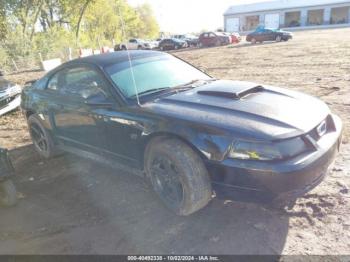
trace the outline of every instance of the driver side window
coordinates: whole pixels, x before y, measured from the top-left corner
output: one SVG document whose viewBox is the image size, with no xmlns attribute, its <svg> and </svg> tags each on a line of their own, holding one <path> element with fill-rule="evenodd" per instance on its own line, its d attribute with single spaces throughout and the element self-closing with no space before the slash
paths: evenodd
<svg viewBox="0 0 350 262">
<path fill-rule="evenodd" d="M 60 94 L 78 98 L 86 99 L 91 96 L 99 94 L 103 94 L 108 99 L 107 89 L 108 91 L 108 86 L 105 81 L 99 73 L 92 69 L 85 67 L 74 67 L 64 70 L 60 71 L 53 76 L 50 80 L 48 84 L 47 88 L 51 90 L 56 91 Z"/>
</svg>

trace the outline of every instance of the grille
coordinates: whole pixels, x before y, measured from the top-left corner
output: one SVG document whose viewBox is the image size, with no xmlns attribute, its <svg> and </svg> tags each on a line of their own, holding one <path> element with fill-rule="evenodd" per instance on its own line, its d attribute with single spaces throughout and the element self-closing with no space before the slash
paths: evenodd
<svg viewBox="0 0 350 262">
<path fill-rule="evenodd" d="M 16 96 L 12 96 L 14 97 L 8 97 L 4 99 L 0 100 L 0 109 L 4 107 L 16 98 Z"/>
</svg>

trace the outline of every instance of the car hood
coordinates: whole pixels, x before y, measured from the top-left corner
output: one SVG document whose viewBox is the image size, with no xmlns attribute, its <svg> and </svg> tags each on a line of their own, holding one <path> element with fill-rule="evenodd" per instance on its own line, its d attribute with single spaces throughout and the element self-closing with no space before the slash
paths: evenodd
<svg viewBox="0 0 350 262">
<path fill-rule="evenodd" d="M 158 114 L 165 114 L 171 117 L 179 118 L 193 122 L 225 129 L 238 135 L 249 138 L 274 140 L 297 136 L 308 132 L 314 128 L 325 119 L 330 112 L 328 106 L 321 101 L 313 97 L 297 92 L 281 88 L 269 86 L 261 86 L 257 84 L 248 82 L 221 80 L 217 80 L 190 90 L 157 99 L 143 106 Z"/>
<path fill-rule="evenodd" d="M 1 77 L 0 78 L 0 91 L 3 91 L 8 88 L 12 86 L 13 86 L 15 85 L 11 82 Z"/>
</svg>

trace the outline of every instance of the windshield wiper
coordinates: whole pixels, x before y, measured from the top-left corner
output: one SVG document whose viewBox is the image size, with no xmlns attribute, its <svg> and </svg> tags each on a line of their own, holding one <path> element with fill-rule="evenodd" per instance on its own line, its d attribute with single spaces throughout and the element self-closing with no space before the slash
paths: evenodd
<svg viewBox="0 0 350 262">
<path fill-rule="evenodd" d="M 207 80 L 199 79 L 195 79 L 190 81 L 190 82 L 176 86 L 171 88 L 171 90 L 177 90 L 181 89 L 180 90 L 184 89 L 186 90 L 192 88 L 194 88 L 193 84 L 196 84 L 194 83 L 202 81 L 206 83 L 208 82 L 215 81 L 217 80 L 214 78 L 210 78 L 212 79 L 205 79 Z"/>
<path fill-rule="evenodd" d="M 144 91 L 137 94 L 139 96 L 147 95 L 148 94 L 152 94 L 164 91 L 164 90 L 175 91 L 187 90 L 193 88 L 194 88 L 193 84 L 200 81 L 207 82 L 216 81 L 215 77 L 210 79 L 205 80 L 201 79 L 195 79 L 190 81 L 190 82 L 176 86 L 172 87 L 167 87 L 155 88 Z M 131 98 L 132 98 L 136 97 L 136 93 L 135 95 L 131 96 Z"/>
<path fill-rule="evenodd" d="M 157 88 L 151 89 L 141 92 L 137 94 L 138 96 L 142 96 L 143 95 L 156 93 L 161 91 L 169 89 L 169 87 L 160 87 L 162 88 Z M 132 96 L 130 97 L 136 97 L 136 94 Z"/>
</svg>

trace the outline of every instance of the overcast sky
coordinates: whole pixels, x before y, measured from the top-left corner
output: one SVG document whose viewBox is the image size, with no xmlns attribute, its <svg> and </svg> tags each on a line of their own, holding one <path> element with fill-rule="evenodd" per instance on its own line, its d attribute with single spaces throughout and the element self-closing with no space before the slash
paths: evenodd
<svg viewBox="0 0 350 262">
<path fill-rule="evenodd" d="M 197 32 L 203 30 L 215 30 L 219 28 L 223 28 L 223 14 L 230 5 L 243 4 L 266 1 L 267 0 L 128 0 L 129 3 L 134 6 L 147 2 L 151 5 L 161 29 L 162 32 L 181 33 Z"/>
</svg>

